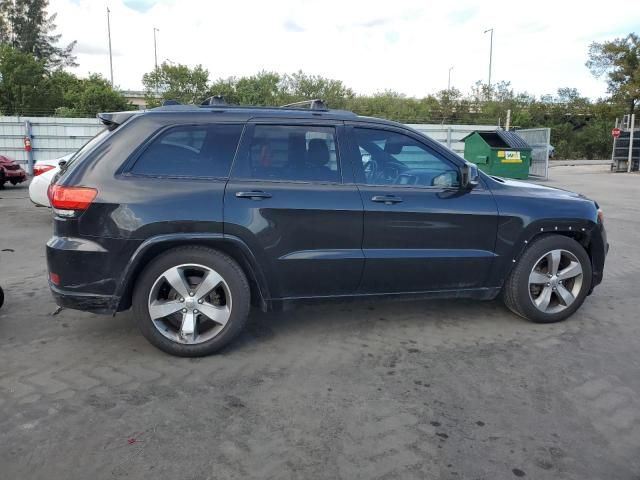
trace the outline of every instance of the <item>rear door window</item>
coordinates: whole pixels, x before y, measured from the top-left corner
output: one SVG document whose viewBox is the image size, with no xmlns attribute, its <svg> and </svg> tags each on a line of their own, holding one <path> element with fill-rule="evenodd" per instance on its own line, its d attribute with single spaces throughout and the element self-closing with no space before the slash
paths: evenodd
<svg viewBox="0 0 640 480">
<path fill-rule="evenodd" d="M 167 177 L 228 177 L 229 172 L 243 128 L 242 124 L 214 124 L 210 125 L 191 125 L 175 127 L 168 129 L 155 138 L 151 142 L 138 158 L 130 171 L 134 174 Z"/>
<path fill-rule="evenodd" d="M 242 177 L 259 180 L 290 181 L 296 181 L 320 183 L 341 183 L 335 128 L 322 126 L 256 125 L 249 146 L 248 157 L 244 167 L 246 171 L 239 172 Z"/>
</svg>

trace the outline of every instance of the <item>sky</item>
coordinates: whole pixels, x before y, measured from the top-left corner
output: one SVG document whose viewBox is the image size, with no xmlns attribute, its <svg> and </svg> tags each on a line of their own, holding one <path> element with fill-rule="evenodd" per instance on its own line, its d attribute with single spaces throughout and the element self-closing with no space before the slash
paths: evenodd
<svg viewBox="0 0 640 480">
<path fill-rule="evenodd" d="M 109 79 L 109 64 L 106 8 L 110 8 L 114 79 L 115 85 L 124 90 L 142 89 L 142 75 L 154 68 L 153 28 L 157 27 L 157 62 L 169 61 L 194 66 L 200 63 L 209 70 L 211 79 L 254 74 L 262 70 L 289 73 L 297 71 L 341 80 L 360 95 L 392 90 L 409 96 L 422 97 L 446 88 L 451 67 L 451 85 L 466 94 L 477 80 L 487 82 L 489 69 L 490 33 L 483 32 L 493 27 L 492 83 L 509 80 L 514 90 L 535 95 L 554 94 L 560 87 L 575 87 L 583 95 L 594 99 L 606 95 L 606 81 L 593 77 L 585 66 L 590 43 L 624 36 L 631 32 L 640 33 L 640 0 L 621 0 L 610 2 L 589 0 L 569 1 L 425 0 L 225 0 L 50 0 L 49 13 L 57 13 L 57 31 L 62 35 L 61 44 L 77 40 L 76 53 L 79 67 L 70 70 L 80 76 L 98 72 Z"/>
</svg>

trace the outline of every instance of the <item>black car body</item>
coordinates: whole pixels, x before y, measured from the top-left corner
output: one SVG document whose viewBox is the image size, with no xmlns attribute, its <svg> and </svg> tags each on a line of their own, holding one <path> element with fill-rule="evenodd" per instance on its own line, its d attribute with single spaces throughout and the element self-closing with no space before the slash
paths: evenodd
<svg viewBox="0 0 640 480">
<path fill-rule="evenodd" d="M 480 172 L 444 146 L 403 125 L 381 119 L 361 117 L 348 111 L 171 105 L 140 113 L 125 112 L 99 115 L 108 128 L 61 171 L 52 188 L 90 188 L 96 195 L 85 206 L 54 209 L 54 232 L 46 247 L 51 290 L 60 306 L 110 315 L 131 307 L 134 287 L 146 265 L 164 252 L 186 244 L 204 246 L 223 253 L 238 264 L 249 281 L 252 303 L 267 311 L 298 300 L 379 295 L 495 298 L 530 243 L 549 234 L 571 238 L 583 247 L 590 261 L 589 293 L 601 281 L 608 246 L 597 203 L 578 194 L 532 184 L 495 178 Z"/>
</svg>

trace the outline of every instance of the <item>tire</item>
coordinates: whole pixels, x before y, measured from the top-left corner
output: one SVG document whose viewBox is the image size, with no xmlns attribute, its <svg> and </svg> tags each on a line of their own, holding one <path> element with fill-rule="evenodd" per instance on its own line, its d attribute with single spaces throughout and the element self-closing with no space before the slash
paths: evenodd
<svg viewBox="0 0 640 480">
<path fill-rule="evenodd" d="M 144 270 L 136 281 L 133 296 L 133 309 L 138 326 L 145 337 L 154 345 L 166 353 L 183 357 L 195 357 L 213 354 L 231 342 L 242 330 L 247 320 L 250 308 L 250 288 L 245 274 L 235 261 L 221 252 L 201 246 L 186 246 L 173 249 L 155 258 Z M 211 285 L 216 285 L 209 293 L 203 296 L 208 285 L 199 289 L 210 274 L 213 279 Z M 176 311 L 164 317 L 160 316 L 166 306 Z M 203 311 L 212 312 L 208 318 Z M 157 319 L 152 319 L 152 308 Z"/>
<path fill-rule="evenodd" d="M 5 175 L 3 170 L 0 170 L 0 189 L 3 189 L 6 181 Z"/>
<path fill-rule="evenodd" d="M 0 306 L 1 308 L 4 302 L 4 293 L 2 288 L 0 286 Z"/>
<path fill-rule="evenodd" d="M 550 235 L 537 238 L 530 244 L 509 275 L 503 288 L 503 298 L 506 305 L 513 312 L 535 323 L 552 323 L 561 321 L 572 315 L 582 304 L 591 288 L 592 276 L 591 261 L 584 247 L 571 238 L 560 235 Z M 580 275 L 570 276 L 576 274 L 578 267 L 573 263 L 578 263 L 581 270 Z M 558 263 L 556 267 L 557 275 L 553 275 L 553 263 Z M 551 252 L 560 252 L 560 260 L 556 262 L 559 254 Z"/>
</svg>

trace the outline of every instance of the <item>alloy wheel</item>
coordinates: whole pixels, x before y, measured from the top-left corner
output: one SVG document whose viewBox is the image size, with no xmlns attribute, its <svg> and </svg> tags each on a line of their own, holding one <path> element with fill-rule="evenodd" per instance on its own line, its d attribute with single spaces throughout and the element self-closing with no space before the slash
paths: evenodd
<svg viewBox="0 0 640 480">
<path fill-rule="evenodd" d="M 538 310 L 545 313 L 552 314 L 558 313 L 564 310 L 574 303 L 581 290 L 583 281 L 583 269 L 577 257 L 568 250 L 556 249 L 548 252 L 537 260 L 529 276 L 529 292 L 531 300 Z"/>
<path fill-rule="evenodd" d="M 148 299 L 148 308 L 149 314 L 156 329 L 167 338 L 175 342 L 185 344 L 198 344 L 203 343 L 219 335 L 229 320 L 232 306 L 232 298 L 229 287 L 221 275 L 211 268 L 197 264 L 185 264 L 169 268 L 157 278 L 152 287 Z"/>
</svg>

